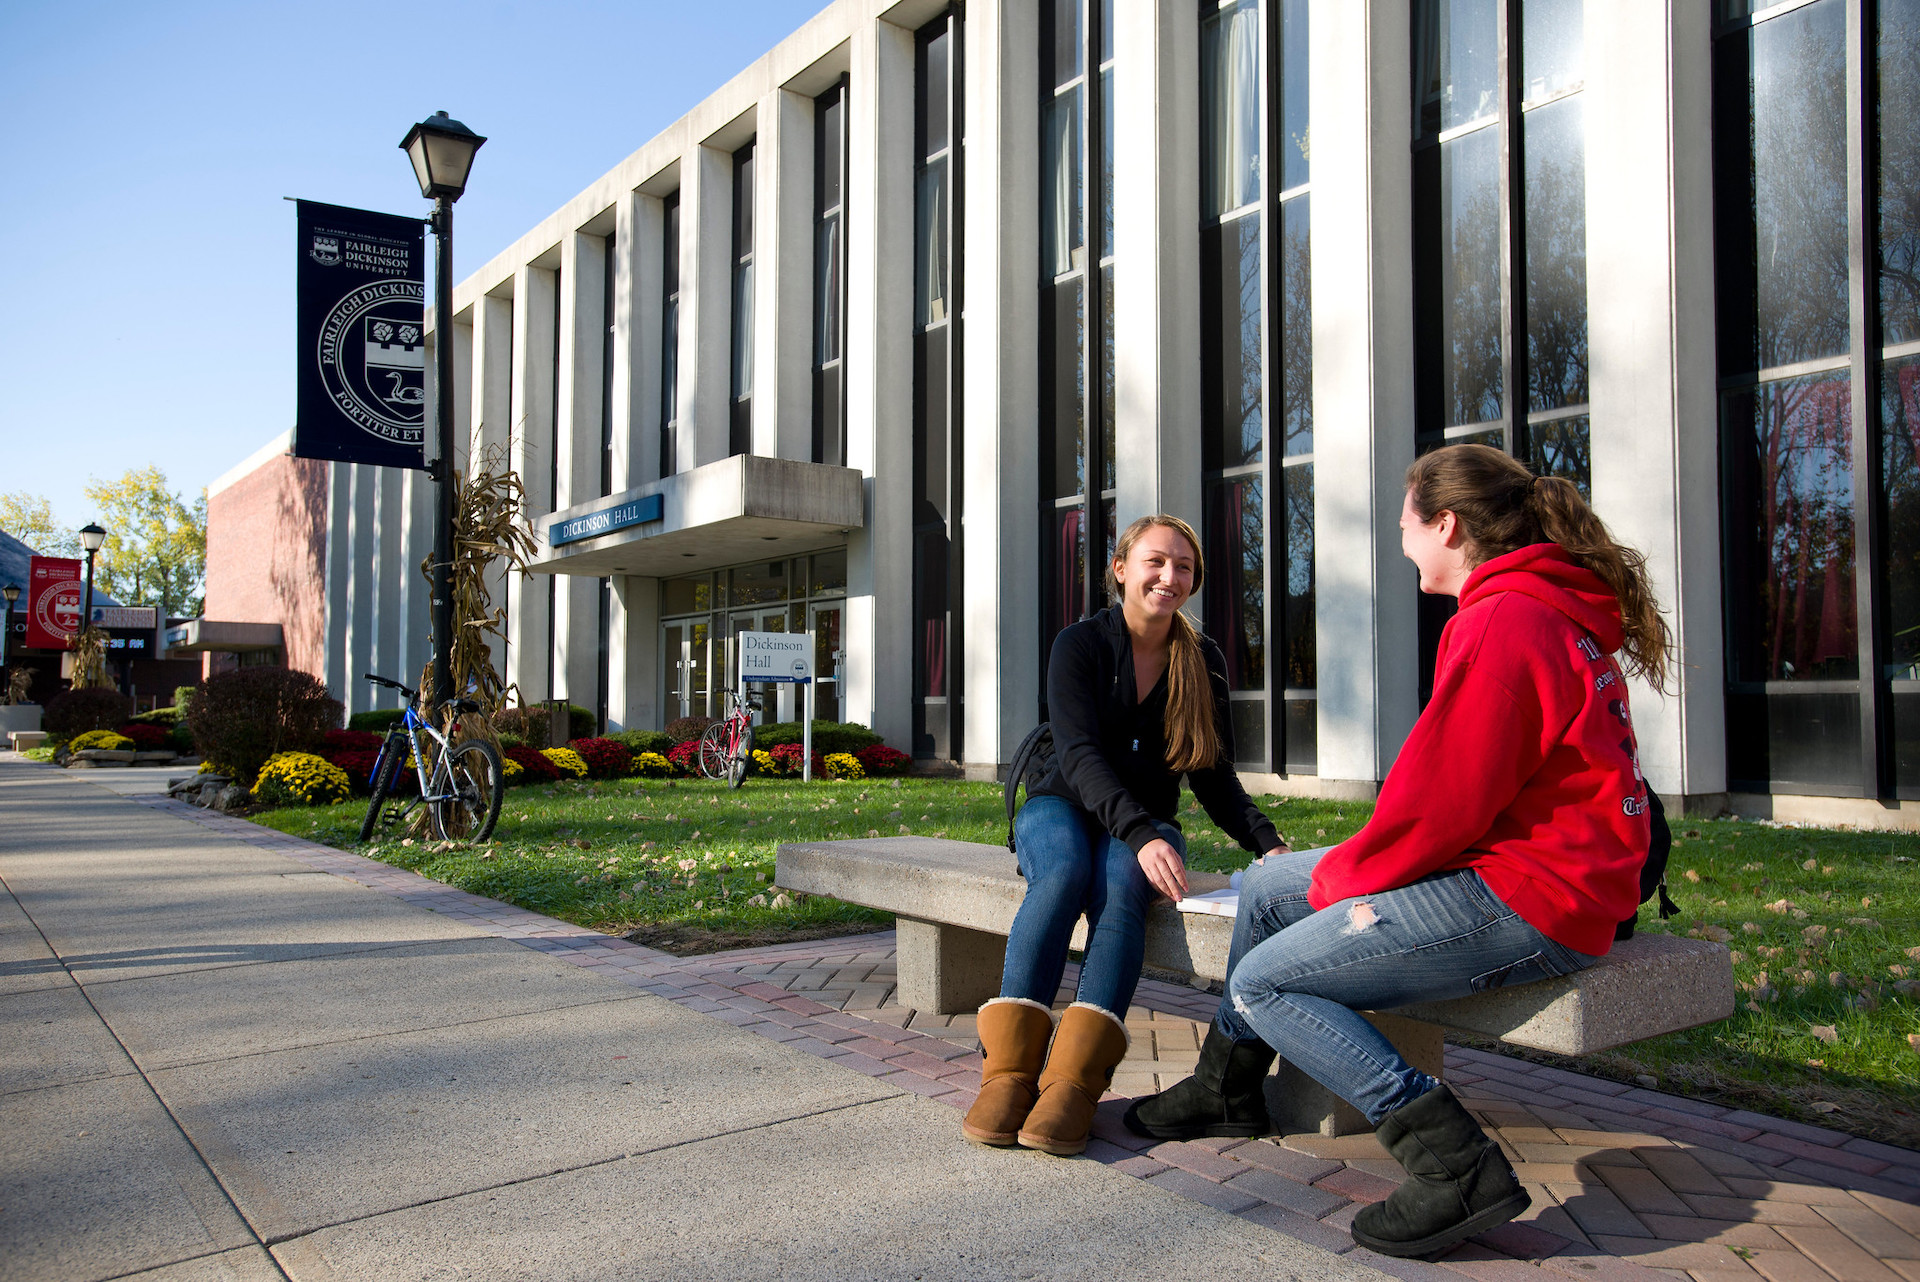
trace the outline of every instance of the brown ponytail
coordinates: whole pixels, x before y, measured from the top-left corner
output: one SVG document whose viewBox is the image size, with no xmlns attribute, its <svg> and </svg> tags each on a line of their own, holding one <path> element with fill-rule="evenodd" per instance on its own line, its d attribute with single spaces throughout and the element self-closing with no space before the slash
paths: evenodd
<svg viewBox="0 0 1920 1282">
<path fill-rule="evenodd" d="M 1454 512 L 1468 545 L 1469 560 L 1475 566 L 1533 543 L 1554 542 L 1609 586 L 1622 614 L 1626 667 L 1662 691 L 1666 690 L 1672 632 L 1660 612 L 1641 552 L 1616 542 L 1571 481 L 1553 476 L 1536 477 L 1513 457 L 1485 445 L 1465 444 L 1441 448 L 1418 458 L 1405 474 L 1415 513 L 1428 522 L 1444 510 Z"/>
<path fill-rule="evenodd" d="M 1198 628 L 1182 612 L 1175 613 L 1169 633 L 1168 702 L 1166 721 L 1166 758 L 1169 769 L 1179 774 L 1212 766 L 1221 754 L 1212 690 Z M 1192 549 L 1194 561 L 1193 592 L 1198 593 L 1206 575 L 1199 537 L 1187 522 L 1166 513 L 1137 518 L 1120 535 L 1105 579 L 1110 598 L 1118 602 L 1123 594 L 1112 563 L 1124 563 L 1137 539 L 1149 529 L 1159 526 L 1179 534 Z"/>
</svg>

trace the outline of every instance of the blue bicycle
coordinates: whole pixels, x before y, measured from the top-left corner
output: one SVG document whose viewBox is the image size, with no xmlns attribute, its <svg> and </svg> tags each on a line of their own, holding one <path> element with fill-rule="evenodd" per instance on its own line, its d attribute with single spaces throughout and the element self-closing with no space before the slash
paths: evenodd
<svg viewBox="0 0 1920 1282">
<path fill-rule="evenodd" d="M 442 840 L 468 842 L 486 841 L 497 823 L 504 790 L 504 770 L 497 750 L 486 740 L 466 739 L 453 743 L 432 724 L 433 708 L 419 710 L 420 694 L 402 683 L 366 673 L 365 680 L 396 690 L 407 698 L 403 721 L 390 729 L 376 761 L 371 784 L 372 793 L 360 832 L 360 841 L 369 841 L 378 827 L 402 818 L 423 802 L 428 806 L 435 832 Z M 409 761 L 415 763 L 419 797 L 394 797 L 399 773 Z M 446 705 L 455 715 L 480 712 L 481 706 L 471 699 L 459 698 Z M 433 743 L 431 776 L 416 767 L 430 756 L 422 751 L 422 736 Z"/>
</svg>

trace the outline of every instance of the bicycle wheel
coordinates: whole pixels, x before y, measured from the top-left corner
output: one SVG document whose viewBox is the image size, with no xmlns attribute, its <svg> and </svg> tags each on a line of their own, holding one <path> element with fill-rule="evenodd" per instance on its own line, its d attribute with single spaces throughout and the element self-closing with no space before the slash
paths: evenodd
<svg viewBox="0 0 1920 1282">
<path fill-rule="evenodd" d="M 754 739 L 754 733 L 752 725 L 744 727 L 742 733 L 728 762 L 727 779 L 730 788 L 737 789 L 743 784 L 749 770 Z"/>
<path fill-rule="evenodd" d="M 698 759 L 701 772 L 707 779 L 720 780 L 725 779 L 728 769 L 728 754 L 725 741 L 726 721 L 721 721 L 711 724 L 701 736 Z"/>
<path fill-rule="evenodd" d="M 382 810 L 388 796 L 392 790 L 408 748 L 406 737 L 390 735 L 382 747 L 371 783 L 371 792 L 366 813 L 361 826 L 359 839 L 362 843 L 370 840 L 379 823 Z"/>
<path fill-rule="evenodd" d="M 505 781 L 498 752 L 486 740 L 470 739 L 453 745 L 445 754 L 443 768 L 435 772 L 434 794 L 447 793 L 429 803 L 435 830 L 443 841 L 484 842 L 496 826 Z"/>
</svg>

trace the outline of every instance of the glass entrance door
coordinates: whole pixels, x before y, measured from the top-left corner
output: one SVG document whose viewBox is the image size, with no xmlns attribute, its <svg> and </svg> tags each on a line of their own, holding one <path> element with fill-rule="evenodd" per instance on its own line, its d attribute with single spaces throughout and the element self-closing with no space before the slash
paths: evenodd
<svg viewBox="0 0 1920 1282">
<path fill-rule="evenodd" d="M 663 687 L 662 707 L 668 721 L 687 716 L 708 713 L 708 664 L 707 659 L 708 623 L 684 621 L 662 625 L 661 651 Z"/>
<path fill-rule="evenodd" d="M 839 686 L 842 651 L 842 607 L 837 604 L 829 607 L 811 607 L 809 611 L 810 630 L 815 634 L 813 666 L 815 690 L 815 717 L 822 720 L 841 721 Z"/>
</svg>

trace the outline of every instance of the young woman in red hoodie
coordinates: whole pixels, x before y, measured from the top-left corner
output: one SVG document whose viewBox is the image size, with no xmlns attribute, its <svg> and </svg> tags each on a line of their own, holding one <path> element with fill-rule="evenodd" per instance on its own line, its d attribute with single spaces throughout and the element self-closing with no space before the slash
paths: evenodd
<svg viewBox="0 0 1920 1282">
<path fill-rule="evenodd" d="M 1410 1178 L 1383 1202 L 1363 1209 L 1351 1228 L 1355 1241 L 1385 1255 L 1428 1256 L 1516 1216 L 1530 1201 L 1504 1157 L 1446 1087 L 1408 1064 L 1357 1011 L 1444 999 L 1578 971 L 1609 950 L 1616 924 L 1633 914 L 1649 836 L 1648 795 L 1639 767 L 1621 665 L 1663 689 L 1669 640 L 1640 554 L 1615 542 L 1570 481 L 1532 475 L 1519 461 L 1483 445 L 1456 445 L 1422 456 L 1409 470 L 1401 522 L 1403 550 L 1418 568 L 1421 591 L 1458 597 L 1459 609 L 1441 635 L 1432 696 L 1382 785 L 1374 816 L 1355 837 L 1331 849 L 1265 857 L 1244 876 L 1224 998 L 1191 1079 L 1133 1105 L 1125 1120 L 1135 1132 L 1160 1139 L 1268 1133 L 1262 1086 L 1276 1052 L 1363 1112 Z"/>
</svg>

